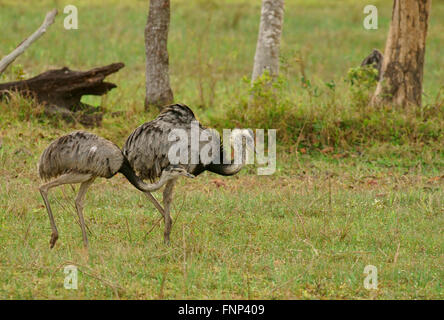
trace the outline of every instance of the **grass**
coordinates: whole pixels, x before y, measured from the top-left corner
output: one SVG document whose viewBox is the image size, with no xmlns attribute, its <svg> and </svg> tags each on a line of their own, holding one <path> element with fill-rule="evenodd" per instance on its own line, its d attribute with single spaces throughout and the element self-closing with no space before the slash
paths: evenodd
<svg viewBox="0 0 444 320">
<path fill-rule="evenodd" d="M 42 107 L 17 96 L 0 106 L 0 299 L 70 298 L 75 299 L 233 299 L 443 299 L 443 279 L 444 155 L 442 147 L 444 122 L 442 98 L 438 95 L 444 82 L 440 45 L 443 41 L 444 6 L 438 2 L 433 3 L 426 57 L 424 85 L 424 109 L 400 111 L 386 106 L 370 110 L 364 102 L 371 89 L 353 88 L 346 82 L 348 70 L 358 65 L 374 46 L 383 49 L 392 8 L 388 1 L 374 1 L 380 13 L 379 31 L 365 31 L 362 26 L 364 1 L 286 1 L 279 96 L 266 95 L 252 111 L 245 102 L 249 95 L 249 84 L 241 78 L 250 77 L 261 5 L 247 1 L 172 1 L 172 19 L 169 45 L 172 86 L 177 100 L 190 105 L 203 123 L 220 128 L 234 127 L 277 128 L 279 141 L 276 173 L 271 176 L 256 176 L 254 167 L 248 167 L 237 176 L 224 178 L 207 173 L 194 180 L 181 179 L 176 191 L 173 214 L 172 246 L 167 248 L 162 242 L 163 224 L 157 225 L 159 215 L 146 199 L 119 175 L 110 180 L 98 179 L 87 194 L 85 216 L 90 230 L 90 251 L 84 252 L 73 205 L 74 192 L 69 186 L 52 190 L 50 198 L 60 233 L 59 243 L 49 251 L 50 225 L 38 188 L 36 164 L 41 153 L 51 140 L 80 126 L 47 119 L 42 113 Z M 109 79 L 120 86 L 102 98 L 86 97 L 85 102 L 103 105 L 107 110 L 102 127 L 90 130 L 121 145 L 135 127 L 155 116 L 156 112 L 143 113 L 144 69 L 143 29 L 147 10 L 147 1 L 118 2 L 76 1 L 79 11 L 79 31 L 65 31 L 62 26 L 64 1 L 42 1 L 31 6 L 23 2 L 0 0 L 1 56 L 10 51 L 39 24 L 46 11 L 56 6 L 60 12 L 55 25 L 3 75 L 2 81 L 14 80 L 23 71 L 28 78 L 50 68 L 66 65 L 73 69 L 85 69 L 118 61 L 124 61 L 127 66 Z M 79 290 L 64 290 L 64 266 L 76 264 L 79 270 Z M 371 264 L 378 268 L 378 290 L 364 289 L 364 267 Z M 301 82 L 302 71 L 311 83 Z M 112 116 L 113 111 L 124 111 L 122 116 Z M 324 83 L 334 83 L 335 91 Z"/>
<path fill-rule="evenodd" d="M 3 164 L 0 203 L 3 213 L 0 219 L 2 248 L 1 253 L 0 296 L 7 299 L 56 298 L 110 298 L 133 299 L 182 298 L 219 299 L 367 298 L 384 299 L 415 298 L 442 299 L 442 259 L 443 191 L 439 168 L 415 166 L 404 170 L 401 166 L 387 167 L 380 163 L 351 158 L 342 161 L 304 156 L 300 159 L 300 170 L 286 168 L 283 163 L 297 163 L 290 155 L 282 154 L 278 172 L 275 176 L 259 177 L 248 171 L 239 176 L 223 179 L 207 174 L 195 180 L 182 180 L 176 191 L 172 247 L 165 247 L 162 242 L 162 227 L 154 227 L 160 216 L 140 193 L 136 192 L 121 176 L 96 182 L 88 193 L 86 210 L 87 223 L 93 234 L 89 234 L 91 247 L 88 253 L 83 252 L 80 229 L 75 222 L 73 204 L 74 193 L 68 186 L 54 191 L 51 197 L 61 237 L 55 249 L 49 250 L 48 244 L 50 233 L 49 222 L 37 189 L 39 183 L 34 170 L 36 159 L 26 153 L 7 149 L 2 151 L 0 160 Z M 65 290 L 63 267 L 70 264 L 78 265 L 80 271 L 79 290 Z M 377 266 L 379 274 L 379 290 L 367 291 L 363 286 L 363 268 L 369 264 Z M 37 150 L 45 145 L 37 142 Z"/>
</svg>

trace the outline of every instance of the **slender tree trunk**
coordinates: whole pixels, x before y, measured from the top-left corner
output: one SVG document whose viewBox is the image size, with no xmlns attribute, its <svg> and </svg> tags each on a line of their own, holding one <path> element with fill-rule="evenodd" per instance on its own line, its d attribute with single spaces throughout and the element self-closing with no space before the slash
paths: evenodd
<svg viewBox="0 0 444 320">
<path fill-rule="evenodd" d="M 145 32 L 145 36 L 146 58 L 147 62 L 146 67 L 146 89 L 145 108 L 147 109 L 151 106 L 160 107 L 172 103 L 174 99 L 172 91 L 170 87 L 169 74 L 169 58 L 167 48 L 167 44 L 170 15 L 170 0 L 150 0 L 149 11 Z"/>
<path fill-rule="evenodd" d="M 284 8 L 284 0 L 263 0 L 262 3 L 261 17 L 256 50 L 254 61 L 254 66 L 252 76 L 252 81 L 254 81 L 263 74 L 264 70 L 269 70 L 271 76 L 274 77 L 278 75 L 279 69 L 279 56 L 280 42 L 283 24 Z"/>
<path fill-rule="evenodd" d="M 426 40 L 428 25 L 428 21 L 431 5 L 431 0 L 394 0 L 392 19 L 386 45 L 382 69 L 382 79 L 378 84 L 372 102 L 373 104 L 386 103 L 390 103 L 401 106 L 412 105 L 421 106 L 423 73 Z"/>
</svg>

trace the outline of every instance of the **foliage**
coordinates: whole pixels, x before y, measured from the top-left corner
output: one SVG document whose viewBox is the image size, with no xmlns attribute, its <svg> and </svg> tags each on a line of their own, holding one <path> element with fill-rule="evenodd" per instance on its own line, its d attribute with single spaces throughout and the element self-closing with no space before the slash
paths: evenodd
<svg viewBox="0 0 444 320">
<path fill-rule="evenodd" d="M 375 83 L 375 74 L 374 69 L 356 68 L 350 71 L 341 88 L 333 82 L 324 83 L 324 87 L 305 79 L 299 89 L 307 98 L 304 103 L 294 99 L 288 89 L 288 80 L 282 75 L 273 81 L 266 72 L 249 88 L 248 93 L 226 106 L 226 113 L 210 119 L 217 127 L 240 126 L 252 128 L 278 129 L 278 139 L 280 143 L 288 146 L 296 144 L 303 148 L 310 150 L 321 150 L 327 147 L 334 147 L 343 150 L 353 150 L 365 148 L 370 145 L 388 142 L 398 145 L 405 145 L 410 147 L 413 152 L 419 152 L 424 144 L 432 145 L 438 153 L 443 151 L 442 145 L 444 122 L 444 108 L 438 95 L 436 103 L 417 109 L 413 108 L 397 109 L 388 106 L 372 107 L 368 105 L 369 96 Z M 350 98 L 342 98 L 337 95 L 337 90 L 343 91 L 348 90 Z M 247 78 L 245 86 L 249 86 Z"/>
<path fill-rule="evenodd" d="M 365 106 L 369 104 L 371 96 L 373 93 L 377 83 L 378 73 L 377 69 L 372 66 L 367 66 L 363 67 L 358 67 L 352 68 L 348 71 L 346 81 L 349 81 L 350 87 L 351 99 L 355 102 L 357 106 Z"/>
</svg>

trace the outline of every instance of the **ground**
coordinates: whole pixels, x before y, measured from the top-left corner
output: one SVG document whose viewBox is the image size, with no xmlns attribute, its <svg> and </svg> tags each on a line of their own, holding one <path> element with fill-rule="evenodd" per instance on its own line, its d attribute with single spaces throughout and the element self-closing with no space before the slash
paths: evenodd
<svg viewBox="0 0 444 320">
<path fill-rule="evenodd" d="M 41 112 L 41 107 L 17 97 L 0 105 L 0 299 L 70 298 L 75 299 L 391 299 L 443 299 L 444 154 L 442 147 L 443 103 L 439 95 L 444 82 L 442 54 L 439 47 L 443 41 L 444 4 L 434 1 L 427 51 L 424 86 L 424 110 L 399 112 L 402 116 L 379 117 L 382 111 L 373 112 L 363 125 L 382 130 L 360 132 L 351 121 L 336 143 L 324 136 L 344 130 L 328 128 L 354 108 L 343 80 L 349 68 L 354 67 L 374 48 L 383 48 L 390 19 L 390 2 L 373 1 L 379 8 L 380 30 L 367 32 L 362 26 L 364 1 L 287 1 L 282 49 L 282 71 L 288 82 L 284 89 L 288 99 L 302 108 L 295 121 L 298 134 L 278 135 L 277 172 L 270 176 L 257 176 L 255 166 L 246 167 L 239 175 L 229 178 L 206 173 L 195 179 L 180 179 L 174 194 L 172 246 L 163 245 L 163 223 L 153 206 L 119 174 L 110 180 L 98 179 L 87 193 L 84 212 L 89 229 L 90 249 L 84 250 L 73 204 L 74 192 L 70 186 L 54 189 L 49 195 L 61 237 L 53 250 L 49 249 L 50 225 L 38 188 L 40 184 L 36 167 L 41 152 L 57 136 L 83 127 L 47 119 Z M 86 97 L 85 102 L 104 105 L 107 109 L 102 127 L 89 130 L 110 139 L 121 146 L 134 128 L 154 117 L 157 111 L 143 112 L 144 64 L 143 30 L 147 7 L 146 1 L 115 2 L 95 1 L 74 1 L 79 9 L 79 31 L 65 31 L 62 26 L 64 1 L 58 2 L 59 16 L 46 35 L 32 46 L 3 77 L 2 81 L 13 80 L 22 73 L 31 76 L 53 67 L 68 66 L 73 69 L 84 69 L 119 61 L 127 66 L 109 79 L 120 86 L 104 98 Z M 258 27 L 260 4 L 247 1 L 173 1 L 169 47 L 172 85 L 177 100 L 190 105 L 203 123 L 219 127 L 243 125 L 231 122 L 225 111 L 242 104 L 236 96 L 248 97 L 248 86 L 242 78 L 250 76 Z M 54 2 L 44 0 L 33 8 L 20 2 L 0 0 L 1 57 L 37 27 Z M 78 290 L 64 289 L 64 267 L 75 264 L 79 271 Z M 369 291 L 364 286 L 364 267 L 374 265 L 378 272 L 378 289 Z M 307 77 L 321 89 L 321 95 L 304 91 L 299 82 L 302 65 Z M 328 115 L 302 136 L 307 118 Z M 324 81 L 338 85 L 335 97 L 322 91 Z M 362 124 L 360 114 L 370 113 L 365 108 L 353 120 Z M 273 128 L 275 122 L 264 128 Z"/>
</svg>

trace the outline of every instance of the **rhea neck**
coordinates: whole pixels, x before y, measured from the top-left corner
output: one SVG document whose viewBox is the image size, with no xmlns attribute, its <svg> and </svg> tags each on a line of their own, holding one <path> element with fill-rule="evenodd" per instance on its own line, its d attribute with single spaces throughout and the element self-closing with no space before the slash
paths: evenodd
<svg viewBox="0 0 444 320">
<path fill-rule="evenodd" d="M 220 151 L 220 158 L 223 163 L 217 164 L 211 163 L 205 167 L 205 169 L 211 172 L 221 175 L 225 176 L 229 176 L 237 174 L 244 166 L 246 161 L 246 150 L 245 146 L 243 146 L 242 151 L 242 162 L 240 163 L 235 163 L 235 161 L 231 159 L 229 163 L 224 163 L 227 161 L 223 161 L 228 158 L 221 144 Z"/>
<path fill-rule="evenodd" d="M 141 180 L 139 180 L 139 184 L 138 182 L 141 191 L 147 192 L 151 192 L 156 191 L 159 189 L 169 181 L 176 178 L 174 178 L 172 177 L 167 174 L 162 174 L 160 178 L 156 183 L 148 184 L 144 182 Z"/>
<path fill-rule="evenodd" d="M 176 178 L 170 176 L 168 173 L 163 173 L 160 178 L 156 183 L 148 184 L 144 182 L 137 176 L 127 160 L 125 159 L 119 171 L 128 179 L 130 183 L 134 185 L 138 190 L 145 192 L 151 192 L 155 191 L 159 189 L 169 181 Z"/>
</svg>

